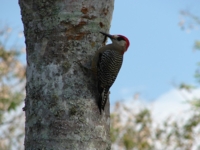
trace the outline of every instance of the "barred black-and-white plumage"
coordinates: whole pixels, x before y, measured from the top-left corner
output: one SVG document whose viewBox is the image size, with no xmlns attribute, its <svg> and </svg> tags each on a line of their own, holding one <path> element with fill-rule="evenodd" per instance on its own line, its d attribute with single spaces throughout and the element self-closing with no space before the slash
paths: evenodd
<svg viewBox="0 0 200 150">
<path fill-rule="evenodd" d="M 98 90 L 100 95 L 99 96 L 99 104 L 98 104 L 101 109 L 100 108 L 100 113 L 102 108 L 103 109 L 103 111 L 107 100 L 110 87 L 112 86 L 117 76 L 122 64 L 123 59 L 123 55 L 120 52 L 112 50 L 107 50 L 100 54 L 99 57 L 99 62 L 100 62 L 97 67 L 98 86 Z"/>
<path fill-rule="evenodd" d="M 98 82 L 98 90 L 99 94 L 98 105 L 101 115 L 101 110 L 104 110 L 105 105 L 107 101 L 110 87 L 112 86 L 117 76 L 122 65 L 123 57 L 124 52 L 128 49 L 129 45 L 129 41 L 125 36 L 119 35 L 110 35 L 106 33 L 100 32 L 101 33 L 112 40 L 112 44 L 110 44 L 100 48 L 96 53 L 93 60 L 92 65 L 92 69 L 97 76 Z"/>
</svg>

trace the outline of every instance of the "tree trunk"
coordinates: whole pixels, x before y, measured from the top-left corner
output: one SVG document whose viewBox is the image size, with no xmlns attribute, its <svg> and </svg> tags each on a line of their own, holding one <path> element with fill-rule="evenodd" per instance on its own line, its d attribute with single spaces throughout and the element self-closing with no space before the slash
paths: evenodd
<svg viewBox="0 0 200 150">
<path fill-rule="evenodd" d="M 91 150 L 95 149 L 102 150 L 110 149 L 110 125 L 109 102 L 106 105 L 105 111 L 100 115 L 96 102 L 96 97 L 97 89 L 95 85 L 95 81 L 92 77 L 90 70 L 84 71 L 82 67 L 77 62 L 81 61 L 85 64 L 91 60 L 96 50 L 102 46 L 103 36 L 99 34 L 99 31 L 109 32 L 114 3 L 114 0 L 51 0 L 19 0 L 24 28 L 25 39 L 27 53 L 26 94 L 24 111 L 26 115 L 25 132 L 25 150 L 39 149 L 54 150 L 58 149 L 81 150 Z"/>
</svg>

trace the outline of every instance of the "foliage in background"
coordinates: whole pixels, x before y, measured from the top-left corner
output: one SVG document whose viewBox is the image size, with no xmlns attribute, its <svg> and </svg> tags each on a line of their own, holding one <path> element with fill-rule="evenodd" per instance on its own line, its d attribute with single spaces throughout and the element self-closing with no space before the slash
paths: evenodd
<svg viewBox="0 0 200 150">
<path fill-rule="evenodd" d="M 111 116 L 111 129 L 112 149 L 115 150 L 175 150 L 190 150 L 195 149 L 195 150 L 200 148 L 200 144 L 196 142 L 200 139 L 200 117 L 199 110 L 195 110 L 191 106 L 191 110 L 183 113 L 183 114 L 177 117 L 171 116 L 158 123 L 152 117 L 152 109 L 148 108 L 142 104 L 139 105 L 133 101 L 127 105 L 123 103 L 116 103 L 115 108 Z"/>
<path fill-rule="evenodd" d="M 183 10 L 180 12 L 181 18 L 179 22 L 179 27 L 180 25 L 181 29 L 188 31 L 186 32 L 190 32 L 192 30 L 200 30 L 200 16 L 195 15 L 192 13 L 186 10 Z M 195 78 L 196 78 L 198 83 L 200 84 L 200 62 L 198 62 L 197 65 L 197 69 L 195 73 Z M 194 50 L 200 50 L 200 39 L 194 42 Z"/>
<path fill-rule="evenodd" d="M 132 111 L 133 107 L 130 108 L 118 102 L 115 106 L 114 111 L 111 116 L 111 139 L 112 143 L 116 145 L 117 147 L 124 148 L 128 150 L 136 149 L 149 150 L 154 149 L 154 145 L 151 144 L 152 142 L 151 127 L 152 129 L 152 119 L 150 113 L 151 113 L 147 108 L 139 109 L 141 110 Z"/>
<path fill-rule="evenodd" d="M 145 107 L 141 103 L 141 106 L 136 105 L 134 101 L 132 101 L 132 108 L 130 104 L 127 106 L 122 103 L 116 103 L 115 108 L 111 116 L 111 139 L 113 144 L 111 149 L 124 150 L 173 150 L 195 150 L 200 149 L 200 98 L 189 99 L 185 96 L 185 100 L 186 100 L 190 106 L 190 110 L 184 113 L 178 117 L 171 116 L 160 123 L 155 122 L 155 121 L 152 117 L 152 110 Z M 195 29 L 198 29 L 200 25 L 200 17 L 196 16 L 191 13 L 187 11 L 182 11 L 180 13 L 182 17 L 179 23 L 180 27 L 188 32 Z M 179 87 L 180 92 L 183 90 L 190 92 L 196 88 L 196 86 L 191 85 L 183 83 Z M 200 62 L 198 62 L 197 69 L 195 73 L 195 77 L 197 80 L 198 85 L 200 85 Z M 200 41 L 196 40 L 194 46 L 194 50 L 200 50 Z"/>
<path fill-rule="evenodd" d="M 182 29 L 191 30 L 200 29 L 200 16 L 195 15 L 188 11 L 184 10 L 180 12 L 180 13 L 182 17 L 181 21 L 179 23 Z M 200 110 L 200 99 L 196 98 L 195 98 L 191 101 L 190 102 L 191 106 L 192 106 L 195 113 L 193 117 L 194 117 L 194 119 L 190 121 L 193 122 L 190 124 L 194 125 L 198 123 L 200 119 L 198 119 L 198 117 L 200 118 L 200 114 L 199 116 Z M 195 78 L 197 81 L 198 85 L 200 85 L 200 62 L 197 63 L 197 68 L 195 72 Z M 200 40 L 196 40 L 194 43 L 194 50 L 200 51 Z M 192 86 L 191 85 L 187 85 L 187 87 L 191 87 L 189 89 L 184 87 L 185 89 L 190 90 Z"/>
<path fill-rule="evenodd" d="M 186 10 L 181 10 L 183 11 L 180 11 L 181 18 L 179 22 L 179 27 L 180 25 L 181 29 L 185 30 L 189 32 L 189 31 L 199 29 L 200 21 L 200 17 L 196 15 L 195 15 L 192 13 Z"/>
<path fill-rule="evenodd" d="M 14 110 L 20 105 L 23 100 L 24 96 L 25 71 L 25 67 L 20 60 L 20 56 L 22 55 L 23 51 L 18 48 L 17 45 L 10 40 L 12 32 L 11 33 L 12 29 L 9 27 L 5 27 L 1 29 L 0 30 L 0 149 L 3 150 L 7 150 L 12 148 L 12 146 L 15 146 L 15 148 L 19 148 L 19 144 L 23 146 L 23 143 L 20 143 L 19 139 L 24 136 L 24 125 L 20 124 L 23 119 L 23 114 L 22 110 L 18 111 L 21 113 L 15 112 L 11 112 Z M 20 128 L 15 128 L 18 127 Z"/>
</svg>

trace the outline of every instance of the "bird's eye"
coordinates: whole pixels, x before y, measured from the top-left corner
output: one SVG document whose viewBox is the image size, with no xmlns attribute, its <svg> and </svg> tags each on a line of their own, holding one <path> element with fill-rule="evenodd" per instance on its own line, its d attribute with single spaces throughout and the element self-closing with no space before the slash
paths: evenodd
<svg viewBox="0 0 200 150">
<path fill-rule="evenodd" d="M 120 36 L 120 37 L 117 38 L 118 41 L 125 40 L 124 38 Z"/>
</svg>

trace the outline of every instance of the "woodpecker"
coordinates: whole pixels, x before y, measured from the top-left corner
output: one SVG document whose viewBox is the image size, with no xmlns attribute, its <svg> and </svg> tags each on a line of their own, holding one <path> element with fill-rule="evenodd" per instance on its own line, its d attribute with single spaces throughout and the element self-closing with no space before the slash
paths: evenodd
<svg viewBox="0 0 200 150">
<path fill-rule="evenodd" d="M 92 62 L 92 69 L 94 73 L 95 73 L 97 77 L 98 87 L 99 98 L 98 101 L 98 105 L 100 113 L 101 115 L 101 111 L 104 110 L 105 105 L 108 97 L 110 87 L 112 86 L 117 76 L 122 65 L 123 60 L 123 56 L 124 54 L 127 50 L 130 44 L 128 38 L 122 35 L 111 35 L 103 32 L 99 32 L 105 36 L 105 38 L 108 37 L 111 39 L 112 43 L 104 46 L 102 47 L 96 52 Z"/>
</svg>

